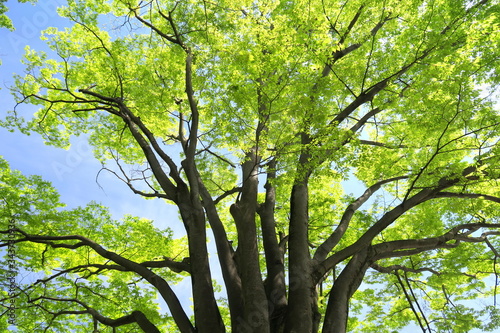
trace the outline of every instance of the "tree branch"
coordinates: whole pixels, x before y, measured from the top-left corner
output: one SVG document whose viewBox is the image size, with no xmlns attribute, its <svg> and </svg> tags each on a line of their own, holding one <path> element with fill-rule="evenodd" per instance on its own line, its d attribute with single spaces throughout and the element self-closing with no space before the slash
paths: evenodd
<svg viewBox="0 0 500 333">
<path fill-rule="evenodd" d="M 392 273 L 399 270 L 406 272 L 416 273 L 429 272 L 433 274 L 438 276 L 443 274 L 433 269 L 425 267 L 416 269 L 414 268 L 407 267 L 402 265 L 398 265 L 382 266 L 376 263 L 372 263 L 370 267 L 381 273 Z"/>
<path fill-rule="evenodd" d="M 116 319 L 105 317 L 96 310 L 85 303 L 77 299 L 56 298 L 45 296 L 40 296 L 29 301 L 55 317 L 67 314 L 89 314 L 96 320 L 105 325 L 111 327 L 118 327 L 136 322 L 142 330 L 147 333 L 160 333 L 160 330 L 145 316 L 143 312 L 137 310 L 128 315 L 126 315 Z M 76 303 L 86 310 L 67 310 L 54 312 L 47 309 L 40 304 L 35 303 L 40 300 L 44 300 L 60 302 L 65 302 Z"/>
<path fill-rule="evenodd" d="M 198 174 L 200 193 L 202 199 L 202 203 L 206 213 L 210 225 L 212 229 L 217 249 L 217 253 L 228 297 L 229 309 L 231 314 L 231 318 L 241 318 L 244 313 L 244 309 L 242 295 L 242 288 L 241 279 L 238 272 L 234 258 L 234 251 L 229 242 L 226 231 L 218 213 L 216 206 L 217 200 L 213 200 Z"/>
<path fill-rule="evenodd" d="M 214 204 L 216 205 L 225 198 L 230 195 L 236 193 L 241 193 L 242 188 L 238 186 L 239 187 L 234 187 L 231 189 L 227 191 L 226 191 L 221 195 L 214 200 Z"/>
<path fill-rule="evenodd" d="M 414 300 L 416 303 L 416 299 L 411 297 L 406 288 L 398 272 L 397 271 L 394 273 L 397 278 L 400 285 L 412 311 L 414 314 L 423 333 L 427 332 L 418 313 L 417 310 L 413 304 Z M 419 307 L 420 310 L 420 308 L 417 303 L 418 308 Z M 430 329 L 429 332 L 431 332 Z M 410 289 L 411 291 L 411 286 Z"/>
<path fill-rule="evenodd" d="M 481 199 L 498 203 L 500 203 L 500 197 L 498 197 L 490 195 L 478 193 L 465 193 L 445 192 L 443 191 L 436 194 L 435 193 L 435 198 L 448 198 L 453 197 L 458 198 L 477 199 Z"/>
<path fill-rule="evenodd" d="M 485 233 L 479 237 L 472 237 L 471 234 L 482 228 L 495 229 L 500 229 L 500 224 L 478 223 L 471 223 L 467 224 L 462 224 L 454 227 L 441 236 L 421 239 L 400 240 L 381 243 L 373 245 L 374 253 L 374 260 L 377 260 L 385 258 L 405 256 L 439 248 L 452 248 L 458 246 L 460 242 L 472 242 L 474 243 L 485 242 L 487 238 L 486 237 L 492 233 Z M 498 234 L 499 232 L 493 232 L 494 234 Z"/>
<path fill-rule="evenodd" d="M 463 179 L 473 179 L 477 177 L 474 174 L 485 161 L 478 161 L 476 165 L 465 168 L 460 175 L 452 175 L 439 179 L 433 187 L 424 188 L 386 213 L 363 234 L 357 241 L 317 264 L 314 275 L 318 281 L 323 276 L 333 267 L 341 261 L 351 256 L 363 248 L 370 245 L 373 239 L 382 231 L 390 225 L 406 212 L 416 206 L 428 200 L 436 198 L 439 193 L 443 190 L 457 184 Z M 427 250 L 427 249 L 418 250 L 408 250 L 404 253 L 399 251 L 399 255 L 409 255 Z M 433 241 L 429 239 L 422 241 L 432 248 L 433 244 L 428 243 Z M 445 243 L 441 247 L 450 247 L 455 246 Z M 399 242 L 406 242 L 404 241 L 396 241 Z"/>
<path fill-rule="evenodd" d="M 372 28 L 368 37 L 363 41 L 359 43 L 354 43 L 342 49 L 337 50 L 332 53 L 323 71 L 323 76 L 326 76 L 332 70 L 333 66 L 337 61 L 345 56 L 361 47 L 369 38 L 375 36 L 385 23 L 392 19 L 390 16 L 385 16 Z M 340 39 L 338 44 L 341 45 L 345 42 L 345 40 L 357 21 L 365 5 L 360 6 L 360 7 L 351 21 L 346 31 Z"/>
<path fill-rule="evenodd" d="M 136 10 L 130 7 L 129 8 L 130 12 L 133 13 L 136 18 L 137 19 L 146 26 L 157 33 L 160 36 L 166 40 L 174 44 L 181 45 L 181 42 L 174 36 L 163 32 L 158 28 L 154 25 L 143 18 L 138 14 Z"/>
<path fill-rule="evenodd" d="M 15 229 L 19 232 L 26 238 L 15 241 L 29 241 L 37 243 L 44 243 L 54 248 L 63 247 L 61 248 L 75 249 L 82 246 L 87 246 L 91 248 L 102 257 L 110 260 L 125 268 L 138 274 L 156 288 L 162 296 L 168 305 L 172 315 L 181 332 L 193 333 L 195 330 L 189 319 L 183 309 L 177 297 L 166 280 L 149 269 L 112 251 L 107 250 L 100 245 L 85 237 L 78 235 L 52 236 L 44 235 L 31 235 L 19 229 Z M 55 243 L 55 242 L 72 240 L 77 241 L 75 244 L 67 244 Z"/>
<path fill-rule="evenodd" d="M 368 145 L 382 147 L 390 149 L 407 148 L 409 147 L 405 145 L 393 145 L 375 141 L 367 140 L 361 140 L 359 141 L 361 144 Z"/>
<path fill-rule="evenodd" d="M 340 123 L 350 115 L 360 106 L 370 101 L 381 91 L 394 79 L 399 77 L 406 72 L 421 60 L 427 57 L 431 52 L 434 48 L 430 48 L 425 51 L 408 64 L 402 67 L 396 72 L 382 80 L 374 84 L 370 87 L 365 90 L 360 94 L 345 108 L 338 114 L 334 118 L 330 123 L 331 124 Z"/>
<path fill-rule="evenodd" d="M 345 233 L 354 214 L 374 193 L 380 189 L 382 185 L 399 180 L 406 179 L 409 177 L 407 176 L 400 176 L 380 181 L 369 187 L 363 194 L 350 204 L 349 204 L 344 213 L 337 227 L 333 233 L 319 246 L 314 255 L 314 260 L 318 261 L 323 261 L 331 250 L 336 246 L 342 237 Z"/>
</svg>

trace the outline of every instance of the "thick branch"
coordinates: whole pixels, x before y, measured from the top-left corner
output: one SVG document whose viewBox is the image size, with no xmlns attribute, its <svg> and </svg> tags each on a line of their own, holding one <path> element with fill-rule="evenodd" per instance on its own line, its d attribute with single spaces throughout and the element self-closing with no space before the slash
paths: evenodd
<svg viewBox="0 0 500 333">
<path fill-rule="evenodd" d="M 375 184 L 371 186 L 359 197 L 348 206 L 345 211 L 337 227 L 333 233 L 318 247 L 314 256 L 314 260 L 321 261 L 325 259 L 328 254 L 338 243 L 347 230 L 350 222 L 354 214 L 374 193 L 380 189 L 382 185 L 395 181 L 409 178 L 407 176 L 400 176 L 380 181 Z"/>
<path fill-rule="evenodd" d="M 500 228 L 500 224 L 478 223 L 470 223 L 456 226 L 441 236 L 422 239 L 399 240 L 377 244 L 373 246 L 375 256 L 375 260 L 392 257 L 399 257 L 419 253 L 430 250 L 441 248 L 448 248 L 458 246 L 460 242 L 472 242 L 477 243 L 486 241 L 487 233 L 479 237 L 471 237 L 470 235 L 481 228 L 496 229 Z"/>
<path fill-rule="evenodd" d="M 238 266 L 241 278 L 245 313 L 244 318 L 245 322 L 252 322 L 253 316 L 258 315 L 262 319 L 255 323 L 254 331 L 269 332 L 269 317 L 267 300 L 260 270 L 259 253 L 257 238 L 256 216 L 257 204 L 259 155 L 257 157 L 257 148 L 253 147 L 246 154 L 246 158 L 242 165 L 242 177 L 243 181 L 240 199 L 230 207 L 230 212 L 235 222 L 238 235 L 238 248 L 236 254 L 238 262 Z"/>
<path fill-rule="evenodd" d="M 203 183 L 200 176 L 198 175 L 200 191 L 202 202 L 206 212 L 211 229 L 212 229 L 217 249 L 217 253 L 228 297 L 228 301 L 232 322 L 232 327 L 236 328 L 240 323 L 235 319 L 244 317 L 244 309 L 242 295 L 242 288 L 241 279 L 238 273 L 234 257 L 234 251 L 229 243 L 225 229 L 216 208 L 216 201 L 213 200 Z"/>
<path fill-rule="evenodd" d="M 386 213 L 361 236 L 356 242 L 334 254 L 322 262 L 318 264 L 315 274 L 317 281 L 340 261 L 344 260 L 370 244 L 374 238 L 406 212 L 416 206 L 426 201 L 437 197 L 439 193 L 443 190 L 459 183 L 463 178 L 472 179 L 476 177 L 474 174 L 477 170 L 477 166 L 471 166 L 464 169 L 460 175 L 451 175 L 448 177 L 444 177 L 437 181 L 434 187 L 429 187 L 421 190 Z M 480 161 L 476 164 L 480 165 L 482 162 Z M 446 246 L 452 246 L 448 244 Z"/>
<path fill-rule="evenodd" d="M 39 300 L 44 300 L 75 303 L 86 309 L 83 311 L 77 311 L 79 310 L 71 311 L 72 310 L 53 312 L 49 311 L 39 304 L 36 305 L 42 308 L 56 317 L 65 314 L 90 314 L 94 319 L 107 326 L 114 327 L 118 327 L 136 322 L 143 331 L 147 333 L 160 333 L 160 330 L 145 316 L 143 312 L 137 310 L 128 315 L 115 319 L 103 316 L 96 310 L 85 303 L 77 299 L 54 298 L 54 297 L 41 296 L 34 299 L 30 300 L 31 303 L 35 303 Z"/>
<path fill-rule="evenodd" d="M 313 300 L 313 292 L 314 286 L 313 282 L 310 278 L 312 269 L 308 235 L 309 227 L 309 178 L 313 169 L 311 165 L 311 154 L 307 146 L 311 143 L 311 138 L 308 133 L 300 132 L 302 147 L 296 169 L 297 174 L 293 183 L 290 199 L 290 213 L 288 249 L 289 275 L 290 282 L 287 315 L 285 329 L 288 332 L 309 332 L 313 330 L 313 312 L 310 308 L 317 303 Z"/>
<path fill-rule="evenodd" d="M 500 197 L 498 197 L 490 195 L 477 193 L 465 193 L 445 192 L 440 192 L 435 195 L 436 198 L 442 198 L 453 197 L 457 198 L 476 199 L 481 199 L 490 201 L 498 203 L 500 203 Z"/>
<path fill-rule="evenodd" d="M 194 328 L 189 320 L 180 303 L 177 297 L 170 287 L 167 281 L 149 269 L 135 262 L 125 258 L 118 254 L 105 249 L 100 245 L 85 237 L 78 235 L 56 236 L 30 235 L 18 229 L 17 230 L 25 236 L 25 240 L 40 243 L 44 243 L 49 245 L 54 248 L 63 247 L 73 249 L 83 246 L 87 246 L 91 248 L 98 254 L 104 258 L 108 259 L 127 269 L 136 273 L 154 286 L 160 293 L 168 305 L 172 315 L 181 332 L 195 332 Z M 54 243 L 54 242 L 73 240 L 78 242 L 74 244 L 66 244 Z"/>
<path fill-rule="evenodd" d="M 267 180 L 264 186 L 266 190 L 265 199 L 264 203 L 260 204 L 257 211 L 260 217 L 264 250 L 266 262 L 267 274 L 265 285 L 267 297 L 270 304 L 271 314 L 271 332 L 279 331 L 280 321 L 287 305 L 284 265 L 284 251 L 279 245 L 277 237 L 275 218 L 276 188 L 272 183 L 276 177 L 276 158 L 274 158 L 268 163 Z M 273 321 L 274 317 L 277 321 Z"/>
<path fill-rule="evenodd" d="M 190 131 L 189 136 L 189 140 L 186 153 L 186 158 L 194 158 L 196 150 L 199 121 L 199 114 L 197 102 L 194 96 L 193 86 L 192 81 L 192 66 L 193 56 L 190 49 L 187 51 L 185 71 L 186 92 L 188 99 L 192 118 Z"/>
</svg>

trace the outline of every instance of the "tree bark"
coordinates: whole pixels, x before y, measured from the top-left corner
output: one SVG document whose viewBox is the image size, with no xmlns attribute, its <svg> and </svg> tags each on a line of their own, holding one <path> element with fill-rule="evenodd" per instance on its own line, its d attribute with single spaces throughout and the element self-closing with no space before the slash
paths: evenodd
<svg viewBox="0 0 500 333">
<path fill-rule="evenodd" d="M 322 333 L 345 333 L 347 329 L 347 324 L 349 308 L 349 301 L 350 299 L 361 283 L 366 271 L 371 265 L 369 258 L 370 247 L 365 247 L 351 258 L 347 265 L 336 280 L 331 290 L 328 302 L 323 325 Z"/>
<path fill-rule="evenodd" d="M 307 151 L 307 145 L 311 142 L 308 134 L 302 133 L 301 138 L 303 149 L 298 161 L 297 176 L 295 183 L 292 188 L 291 197 L 290 225 L 289 230 L 289 294 L 287 315 L 285 328 L 285 332 L 294 333 L 305 333 L 312 332 L 313 328 L 313 305 L 315 292 L 315 285 L 312 278 L 312 262 L 309 250 L 308 233 L 308 179 L 310 175 L 309 164 L 311 156 Z"/>
<path fill-rule="evenodd" d="M 237 252 L 239 269 L 242 283 L 244 307 L 244 318 L 237 318 L 242 332 L 252 332 L 265 333 L 269 332 L 269 321 L 268 304 L 261 275 L 258 249 L 255 217 L 257 208 L 258 174 L 258 161 L 254 147 L 247 155 L 246 161 L 242 165 L 243 186 L 242 188 L 241 199 L 231 206 L 230 211 L 234 219 L 238 233 L 238 247 Z"/>
<path fill-rule="evenodd" d="M 194 309 L 195 325 L 198 333 L 206 332 L 208 333 L 217 332 L 225 332 L 225 327 L 222 320 L 215 298 L 208 258 L 207 242 L 205 220 L 204 212 L 202 207 L 189 204 L 189 193 L 185 193 L 178 204 L 181 214 L 182 219 L 186 227 L 189 246 L 189 252 Z"/>
<path fill-rule="evenodd" d="M 275 178 L 276 174 L 275 170 L 276 164 L 276 160 L 274 159 L 268 164 L 267 181 L 265 185 L 266 193 L 265 202 L 259 206 L 258 213 L 260 217 L 264 250 L 266 259 L 267 275 L 265 283 L 265 288 L 269 306 L 270 324 L 271 332 L 281 332 L 284 328 L 284 319 L 287 305 L 284 266 L 284 254 L 278 242 L 274 215 L 276 190 L 271 181 Z"/>
<path fill-rule="evenodd" d="M 243 329 L 240 326 L 241 323 L 237 321 L 237 318 L 243 318 L 244 314 L 244 308 L 242 292 L 242 286 L 241 279 L 237 270 L 237 266 L 234 257 L 234 252 L 228 240 L 224 226 L 218 214 L 214 201 L 200 179 L 200 192 L 203 199 L 203 204 L 214 236 L 217 252 L 226 289 L 231 320 L 231 325 L 233 332 L 239 332 Z"/>
</svg>

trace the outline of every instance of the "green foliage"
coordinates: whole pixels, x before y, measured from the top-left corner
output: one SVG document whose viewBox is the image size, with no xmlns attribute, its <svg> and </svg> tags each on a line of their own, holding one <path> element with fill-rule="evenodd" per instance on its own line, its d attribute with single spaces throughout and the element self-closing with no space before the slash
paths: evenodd
<svg viewBox="0 0 500 333">
<path fill-rule="evenodd" d="M 10 18 L 7 16 L 8 8 L 5 3 L 8 1 L 6 0 L 0 0 L 0 28 L 6 28 L 12 31 L 15 29 Z M 19 3 L 23 3 L 30 2 L 33 4 L 37 1 L 35 0 L 18 0 Z"/>
<path fill-rule="evenodd" d="M 294 266 L 285 245 L 295 219 L 308 228 L 303 237 L 312 273 L 307 278 L 326 290 L 318 295 L 318 310 L 325 318 L 338 279 L 364 252 L 368 253 L 348 288 L 351 311 L 347 329 L 356 332 L 397 332 L 413 322 L 427 330 L 467 332 L 473 329 L 494 330 L 500 321 L 497 308 L 488 304 L 496 295 L 490 279 L 497 274 L 499 207 L 500 117 L 498 105 L 500 22 L 498 1 L 415 0 L 291 1 L 158 1 L 147 3 L 128 0 L 71 0 L 58 13 L 74 23 L 71 27 L 46 29 L 41 36 L 50 48 L 44 52 L 26 46 L 24 75 L 17 75 L 12 91 L 17 102 L 37 105 L 38 112 L 29 115 L 13 109 L 2 122 L 3 127 L 42 134 L 47 143 L 64 149 L 73 135 L 87 135 L 98 160 L 106 165 L 117 163 L 123 179 L 137 194 L 170 200 L 177 205 L 190 242 L 208 221 L 214 232 L 220 257 L 228 242 L 235 246 L 245 235 L 239 235 L 237 210 L 249 207 L 256 227 L 255 250 L 262 277 L 270 270 L 264 252 L 264 221 L 253 216 L 268 203 L 266 196 L 275 188 L 272 224 L 274 241 L 285 261 L 277 263 L 289 270 Z M 137 263 L 189 254 L 196 247 L 185 240 L 173 240 L 170 230 L 157 230 L 150 221 L 128 215 L 115 222 L 105 208 L 96 203 L 66 211 L 54 189 L 39 177 L 25 177 L 11 170 L 2 160 L 2 229 L 13 217 L 21 230 L 32 235 L 81 235 Z M 172 320 L 158 311 L 154 287 L 138 280 L 134 273 L 96 267 L 72 270 L 83 265 L 105 265 L 110 262 L 88 246 L 71 249 L 23 241 L 17 245 L 23 269 L 52 275 L 61 270 L 67 272 L 44 282 L 36 282 L 23 297 L 34 298 L 49 294 L 60 299 L 42 305 L 22 308 L 41 320 L 21 323 L 26 330 L 50 323 L 56 332 L 64 327 L 83 331 L 77 313 L 52 321 L 50 311 L 73 311 L 80 306 L 64 300 L 78 292 L 86 303 L 111 319 L 139 309 L 159 327 L 170 327 Z M 295 213 L 291 198 L 298 187 L 306 187 L 304 211 Z M 153 270 L 165 280 L 176 284 L 189 273 L 177 274 L 165 267 Z M 219 299 L 220 312 L 227 326 L 231 321 L 230 297 Z M 267 187 L 257 185 L 246 168 L 252 162 L 256 179 Z M 236 258 L 239 275 L 247 266 L 244 258 Z M 329 237 L 339 236 L 334 245 L 328 249 Z M 366 282 L 357 292 L 356 280 Z M 0 1 L 0 14 L 6 12 Z M 481 298 L 487 305 L 475 304 Z M 106 289 L 102 295 L 92 291 Z M 4 17 L 0 24 L 9 27 Z"/>
<path fill-rule="evenodd" d="M 92 323 L 84 320 L 89 314 L 77 314 L 85 308 L 74 299 L 82 300 L 88 306 L 98 310 L 103 315 L 111 318 L 123 316 L 134 310 L 140 310 L 161 325 L 170 325 L 168 316 L 158 313 L 159 307 L 155 290 L 142 282 L 135 273 L 118 271 L 104 258 L 87 246 L 71 249 L 58 246 L 56 244 L 77 244 L 73 241 L 60 241 L 36 243 L 24 241 L 17 243 L 15 252 L 21 275 L 29 278 L 20 280 L 19 286 L 23 291 L 15 298 L 18 305 L 18 328 L 24 331 L 39 331 L 50 325 L 53 332 L 63 332 L 69 329 L 86 331 L 92 328 Z M 11 220 L 24 234 L 46 236 L 71 235 L 81 235 L 99 244 L 107 250 L 117 253 L 137 262 L 143 262 L 182 255 L 183 244 L 179 241 L 174 241 L 170 230 L 160 230 L 153 226 L 152 221 L 126 215 L 122 220 L 113 220 L 107 209 L 96 203 L 70 210 L 64 208 L 64 204 L 59 201 L 59 196 L 51 184 L 43 180 L 38 176 L 23 176 L 18 171 L 10 169 L 8 164 L 4 159 L 0 159 L 1 230 L 8 230 Z M 182 277 L 164 268 L 158 270 L 158 274 L 172 283 L 180 281 Z M 47 310 L 54 314 L 61 311 L 76 311 L 72 316 L 58 317 L 48 314 Z M 6 317 L 2 316 L 2 325 L 5 325 Z M 2 276 L 8 273 L 2 270 Z M 9 302 L 4 297 L 2 302 Z"/>
</svg>

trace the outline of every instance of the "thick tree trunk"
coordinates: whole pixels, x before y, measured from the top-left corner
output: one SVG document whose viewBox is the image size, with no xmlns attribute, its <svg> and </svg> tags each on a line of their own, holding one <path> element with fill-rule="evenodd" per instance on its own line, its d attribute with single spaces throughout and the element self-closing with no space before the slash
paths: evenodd
<svg viewBox="0 0 500 333">
<path fill-rule="evenodd" d="M 234 252 L 232 247 L 229 243 L 224 226 L 218 214 L 216 207 L 212 198 L 207 190 L 203 185 L 200 178 L 200 191 L 203 199 L 203 203 L 214 237 L 222 273 L 227 294 L 228 304 L 230 312 L 232 332 L 242 332 L 241 323 L 236 320 L 244 317 L 244 306 L 243 302 L 241 278 L 240 278 L 234 258 Z"/>
<path fill-rule="evenodd" d="M 349 301 L 353 294 L 357 290 L 363 279 L 365 274 L 371 263 L 369 259 L 369 247 L 366 247 L 354 255 L 336 280 L 331 290 L 328 302 L 323 325 L 322 333 L 346 333 L 349 308 Z"/>
<path fill-rule="evenodd" d="M 289 235 L 289 291 L 287 317 L 285 328 L 285 332 L 294 333 L 308 333 L 313 331 L 313 313 L 312 308 L 313 296 L 315 292 L 313 282 L 311 276 L 312 268 L 312 264 L 309 251 L 308 238 L 308 193 L 307 182 L 294 185 L 292 189 L 291 202 L 291 213 Z"/>
<path fill-rule="evenodd" d="M 257 207 L 258 168 L 257 157 L 254 151 L 247 153 L 247 160 L 242 164 L 243 176 L 243 186 L 240 200 L 231 206 L 231 213 L 235 221 L 238 234 L 238 239 L 237 260 L 242 283 L 244 307 L 244 318 L 237 318 L 240 327 L 244 333 L 250 332 L 261 333 L 265 333 L 269 332 L 269 321 L 268 304 L 261 275 L 257 239 L 256 224 L 255 220 Z"/>
<path fill-rule="evenodd" d="M 276 188 L 271 184 L 276 175 L 275 171 L 276 161 L 273 159 L 268 166 L 269 170 L 267 174 L 268 178 L 265 185 L 266 191 L 266 195 L 265 202 L 259 206 L 258 213 L 260 217 L 264 250 L 266 259 L 267 275 L 265 283 L 265 288 L 269 306 L 270 326 L 271 332 L 275 333 L 282 332 L 284 328 L 284 322 L 287 304 L 286 293 L 286 288 L 284 268 L 284 252 L 279 245 L 277 235 L 274 216 Z"/>
<path fill-rule="evenodd" d="M 198 333 L 207 332 L 205 333 L 225 332 L 225 327 L 220 314 L 215 298 L 208 258 L 207 242 L 205 217 L 203 208 L 200 202 L 191 203 L 191 196 L 187 188 L 178 195 L 182 197 L 178 203 L 182 219 L 186 227 L 189 245 L 190 267 L 194 308 L 195 325 Z M 197 197 L 193 200 L 199 200 Z"/>
<path fill-rule="evenodd" d="M 302 132 L 301 137 L 302 151 L 299 158 L 297 168 L 297 175 L 291 193 L 291 200 L 289 232 L 289 292 L 287 314 L 285 328 L 285 332 L 290 333 L 306 333 L 313 332 L 314 322 L 317 315 L 315 313 L 317 309 L 315 284 L 312 275 L 312 261 L 309 250 L 308 227 L 308 180 L 311 174 L 311 169 L 310 162 L 311 156 L 308 150 L 308 146 L 311 141 L 309 134 Z"/>
</svg>

